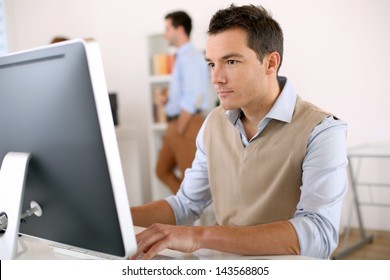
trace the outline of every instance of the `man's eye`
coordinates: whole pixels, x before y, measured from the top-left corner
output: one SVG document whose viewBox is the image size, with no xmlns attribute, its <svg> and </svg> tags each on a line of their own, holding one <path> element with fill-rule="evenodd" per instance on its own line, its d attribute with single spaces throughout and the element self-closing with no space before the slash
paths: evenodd
<svg viewBox="0 0 390 280">
<path fill-rule="evenodd" d="M 227 64 L 232 65 L 236 64 L 238 62 L 235 60 L 229 60 L 228 59 Z"/>
<path fill-rule="evenodd" d="M 211 68 L 215 67 L 214 66 L 214 63 L 208 63 L 208 67 Z"/>
</svg>

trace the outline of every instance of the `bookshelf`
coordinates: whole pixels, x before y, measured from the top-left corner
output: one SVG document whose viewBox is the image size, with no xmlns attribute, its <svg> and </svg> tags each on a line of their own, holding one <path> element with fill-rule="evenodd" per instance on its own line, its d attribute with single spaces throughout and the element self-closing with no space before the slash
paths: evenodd
<svg viewBox="0 0 390 280">
<path fill-rule="evenodd" d="M 167 93 L 170 80 L 170 74 L 172 70 L 174 59 L 172 54 L 172 50 L 162 34 L 154 34 L 147 37 L 149 69 L 149 81 L 150 111 L 151 120 L 150 131 L 150 137 L 149 141 L 150 145 L 149 149 L 150 153 L 150 162 L 151 190 L 152 200 L 159 200 L 172 194 L 168 188 L 157 178 L 155 169 L 158 156 L 164 134 L 167 128 L 167 124 L 163 106 L 161 103 L 161 98 L 165 98 Z"/>
</svg>

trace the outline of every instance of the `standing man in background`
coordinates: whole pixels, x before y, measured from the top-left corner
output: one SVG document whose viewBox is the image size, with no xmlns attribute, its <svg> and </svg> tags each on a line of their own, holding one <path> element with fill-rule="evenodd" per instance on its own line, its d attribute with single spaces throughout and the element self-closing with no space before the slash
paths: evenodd
<svg viewBox="0 0 390 280">
<path fill-rule="evenodd" d="M 196 147 L 195 143 L 197 134 L 203 122 L 204 118 L 201 112 L 207 108 L 207 96 L 209 80 L 209 76 L 207 66 L 203 54 L 195 49 L 195 47 L 190 41 L 190 34 L 192 27 L 191 19 L 188 14 L 182 11 L 177 11 L 168 14 L 165 18 L 165 37 L 169 44 L 177 48 L 174 67 L 169 88 L 168 98 L 165 104 L 165 110 L 168 121 L 168 127 L 164 137 L 163 143 L 156 166 L 156 172 L 159 179 L 168 186 L 173 193 L 177 192 L 181 184 L 185 169 L 190 168 L 196 151 Z M 175 173 L 176 166 L 180 171 L 181 175 L 179 178 Z"/>
</svg>

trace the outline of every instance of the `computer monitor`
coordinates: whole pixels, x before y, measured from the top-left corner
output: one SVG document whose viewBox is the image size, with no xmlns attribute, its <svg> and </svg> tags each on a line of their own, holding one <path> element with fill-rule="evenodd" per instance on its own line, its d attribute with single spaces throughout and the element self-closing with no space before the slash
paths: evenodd
<svg viewBox="0 0 390 280">
<path fill-rule="evenodd" d="M 20 234 L 98 252 L 120 258 L 125 258 L 137 250 L 130 210 L 110 105 L 98 43 L 76 39 L 0 57 L 0 164 L 8 152 L 22 152 L 31 154 L 26 177 L 22 211 L 30 208 L 30 202 L 35 201 L 42 207 L 42 217 L 31 217 L 20 224 Z"/>
</svg>

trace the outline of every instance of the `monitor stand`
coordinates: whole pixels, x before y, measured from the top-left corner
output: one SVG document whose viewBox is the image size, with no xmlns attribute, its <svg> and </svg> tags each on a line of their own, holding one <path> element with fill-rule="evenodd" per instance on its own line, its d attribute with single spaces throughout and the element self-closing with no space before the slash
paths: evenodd
<svg viewBox="0 0 390 280">
<path fill-rule="evenodd" d="M 30 158 L 30 153 L 22 153 L 10 152 L 4 157 L 0 172 L 0 216 L 2 216 L 2 224 L 6 226 L 5 232 L 0 234 L 0 259 L 14 259 L 16 256 L 18 235 L 22 209 L 22 205 L 27 171 Z"/>
</svg>

